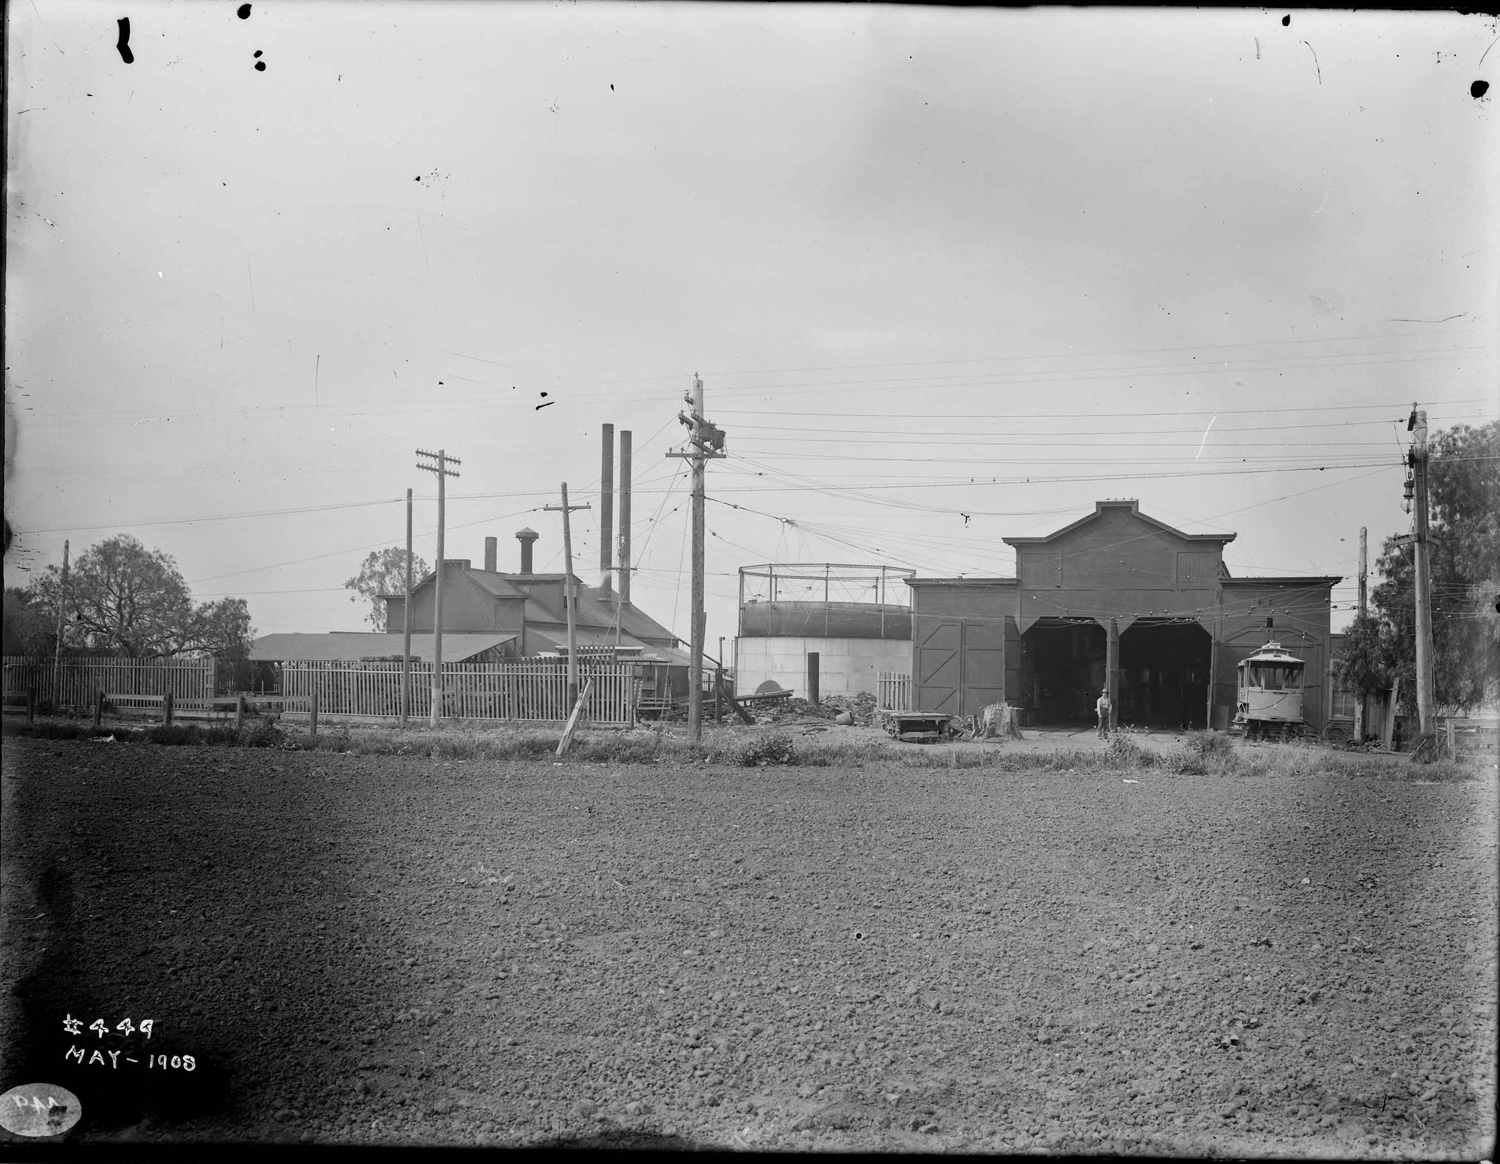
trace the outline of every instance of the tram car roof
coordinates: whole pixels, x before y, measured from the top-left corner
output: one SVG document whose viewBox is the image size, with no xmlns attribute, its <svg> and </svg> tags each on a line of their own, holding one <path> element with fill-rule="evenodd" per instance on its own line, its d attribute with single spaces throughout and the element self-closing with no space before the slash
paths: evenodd
<svg viewBox="0 0 1500 1164">
<path fill-rule="evenodd" d="M 1276 641 L 1270 641 L 1240 663 L 1241 667 L 1254 663 L 1272 663 L 1305 665 L 1305 660 L 1294 657 Z"/>
</svg>

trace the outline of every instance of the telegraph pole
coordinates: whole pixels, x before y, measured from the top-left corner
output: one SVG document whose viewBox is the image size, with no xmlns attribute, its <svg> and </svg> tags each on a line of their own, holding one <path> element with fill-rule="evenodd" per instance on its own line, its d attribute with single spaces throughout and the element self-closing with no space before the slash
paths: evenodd
<svg viewBox="0 0 1500 1164">
<path fill-rule="evenodd" d="M 1358 604 L 1358 614 L 1361 619 L 1365 618 L 1367 611 L 1367 527 L 1361 527 L 1359 538 Z"/>
<path fill-rule="evenodd" d="M 411 599 L 413 564 L 413 493 L 409 487 L 407 491 L 406 527 L 405 597 L 403 607 L 403 648 L 401 678 L 400 713 L 400 728 L 405 729 L 408 725 L 410 690 L 411 610 Z"/>
<path fill-rule="evenodd" d="M 1409 429 L 1414 431 L 1412 458 L 1416 504 L 1414 538 L 1415 584 L 1414 598 L 1416 630 L 1415 652 L 1419 734 L 1425 740 L 1433 732 L 1433 646 L 1430 595 L 1427 415 L 1425 411 L 1414 408 L 1409 421 Z"/>
<path fill-rule="evenodd" d="M 56 630 L 55 653 L 52 699 L 53 714 L 58 714 L 62 702 L 61 679 L 61 657 L 64 628 L 64 618 L 69 566 L 69 542 L 65 539 L 64 554 L 58 603 Z"/>
<path fill-rule="evenodd" d="M 704 609 L 705 538 L 704 493 L 706 460 L 723 457 L 724 433 L 704 418 L 704 386 L 696 372 L 693 378 L 693 390 L 683 398 L 693 408 L 690 415 L 679 414 L 679 419 L 690 431 L 691 452 L 668 453 L 667 456 L 690 459 L 693 471 L 692 502 L 692 611 L 689 686 L 689 714 L 690 736 L 694 743 L 701 742 L 702 698 L 702 669 L 706 621 Z"/>
<path fill-rule="evenodd" d="M 436 464 L 418 463 L 418 469 L 435 473 L 438 479 L 437 566 L 435 580 L 434 611 L 434 644 L 432 677 L 430 727 L 437 728 L 441 711 L 443 686 L 442 671 L 442 615 L 445 514 L 445 479 L 450 476 L 457 478 L 459 474 L 447 468 L 449 464 L 462 464 L 458 458 L 447 456 L 444 449 L 434 453 L 418 449 L 417 456 L 435 459 Z"/>
<path fill-rule="evenodd" d="M 565 563 L 564 596 L 568 638 L 567 687 L 567 708 L 570 715 L 578 700 L 578 684 L 576 620 L 569 512 L 575 510 L 585 510 L 591 507 L 587 504 L 570 506 L 568 500 L 567 485 L 564 481 L 561 485 L 561 506 L 543 506 L 545 511 L 561 511 L 563 516 Z"/>
<path fill-rule="evenodd" d="M 1367 527 L 1361 527 L 1359 538 L 1358 603 L 1358 620 L 1362 627 L 1367 614 Z M 1356 693 L 1354 738 L 1357 744 L 1364 744 L 1365 709 L 1368 695 L 1361 689 Z"/>
</svg>

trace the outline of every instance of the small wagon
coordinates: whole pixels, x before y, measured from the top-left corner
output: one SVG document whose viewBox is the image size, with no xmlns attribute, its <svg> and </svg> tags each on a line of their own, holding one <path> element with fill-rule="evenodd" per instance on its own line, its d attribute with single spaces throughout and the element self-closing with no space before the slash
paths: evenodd
<svg viewBox="0 0 1500 1164">
<path fill-rule="evenodd" d="M 892 711 L 886 711 L 882 713 L 884 727 L 888 735 L 902 742 L 930 743 L 959 736 L 972 729 L 965 719 L 947 714 L 939 713 Z"/>
</svg>

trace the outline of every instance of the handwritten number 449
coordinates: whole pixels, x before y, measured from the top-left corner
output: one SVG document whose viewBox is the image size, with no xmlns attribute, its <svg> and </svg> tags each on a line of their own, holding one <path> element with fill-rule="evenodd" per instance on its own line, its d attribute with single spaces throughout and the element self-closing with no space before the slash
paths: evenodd
<svg viewBox="0 0 1500 1164">
<path fill-rule="evenodd" d="M 128 1017 L 117 1024 L 115 1030 L 127 1037 L 137 1030 L 149 1039 L 153 1033 L 154 1019 L 143 1019 L 138 1027 L 132 1024 L 132 1020 Z M 70 1013 L 63 1021 L 64 1031 L 71 1036 L 81 1034 L 83 1027 L 82 1020 L 73 1018 Z M 87 1029 L 96 1032 L 101 1040 L 110 1030 L 102 1019 L 96 1019 Z"/>
</svg>

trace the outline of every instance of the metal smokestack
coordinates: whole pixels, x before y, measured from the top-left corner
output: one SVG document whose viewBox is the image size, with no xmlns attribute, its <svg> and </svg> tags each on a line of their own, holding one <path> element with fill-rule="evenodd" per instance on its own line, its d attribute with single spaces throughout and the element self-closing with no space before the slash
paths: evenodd
<svg viewBox="0 0 1500 1164">
<path fill-rule="evenodd" d="M 484 570 L 492 573 L 497 571 L 497 537 L 485 537 L 484 548 Z"/>
<path fill-rule="evenodd" d="M 606 598 L 611 592 L 611 555 L 613 535 L 613 500 L 614 480 L 613 459 L 614 425 L 605 423 L 602 430 L 600 540 L 600 570 L 601 574 L 600 591 Z"/>
<path fill-rule="evenodd" d="M 631 574 L 630 568 L 631 532 L 631 473 L 632 433 L 627 430 L 620 430 L 620 502 L 619 525 L 619 600 L 622 605 L 629 605 Z"/>
</svg>

